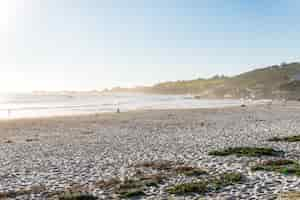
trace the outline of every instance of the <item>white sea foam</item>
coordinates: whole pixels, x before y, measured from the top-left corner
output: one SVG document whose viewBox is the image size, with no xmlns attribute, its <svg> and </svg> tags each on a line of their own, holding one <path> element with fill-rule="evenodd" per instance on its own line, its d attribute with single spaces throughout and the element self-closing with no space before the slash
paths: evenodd
<svg viewBox="0 0 300 200">
<path fill-rule="evenodd" d="M 11 118 L 17 118 L 40 117 L 65 115 L 84 114 L 88 114 L 106 112 L 115 112 L 119 108 L 122 112 L 131 110 L 146 109 L 163 109 L 186 108 L 206 108 L 223 107 L 239 105 L 241 104 L 241 100 L 207 100 L 203 99 L 201 100 L 192 98 L 185 95 L 155 95 L 133 94 L 74 94 L 70 95 L 38 94 L 2 94 L 0 97 L 0 118 L 4 119 Z M 259 102 L 250 102 L 254 104 Z"/>
</svg>

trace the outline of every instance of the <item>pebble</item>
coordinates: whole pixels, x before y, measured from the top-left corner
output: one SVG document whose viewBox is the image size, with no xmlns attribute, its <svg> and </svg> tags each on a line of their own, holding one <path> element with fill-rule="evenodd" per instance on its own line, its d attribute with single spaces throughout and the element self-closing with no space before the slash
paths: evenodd
<svg viewBox="0 0 300 200">
<path fill-rule="evenodd" d="M 38 128 L 40 139 L 29 143 L 21 142 L 0 145 L 0 176 L 0 192 L 11 191 L 16 191 L 38 185 L 44 185 L 48 192 L 62 191 L 73 183 L 88 185 L 91 193 L 96 195 L 101 199 L 107 199 L 113 195 L 93 186 L 98 180 L 107 180 L 113 177 L 126 177 L 134 174 L 131 164 L 152 160 L 161 160 L 182 161 L 190 165 L 206 168 L 213 175 L 234 171 L 243 173 L 247 179 L 244 183 L 228 187 L 218 194 L 208 194 L 204 199 L 225 199 L 229 200 L 242 199 L 274 199 L 274 195 L 284 191 L 300 190 L 300 178 L 267 172 L 254 172 L 250 171 L 250 165 L 269 158 L 254 158 L 230 156 L 226 157 L 212 157 L 207 155 L 209 151 L 234 146 L 254 146 L 271 147 L 288 151 L 287 158 L 300 159 L 300 145 L 295 143 L 291 144 L 265 142 L 269 138 L 275 136 L 282 136 L 300 133 L 300 108 L 294 108 L 292 113 L 288 108 L 282 109 L 278 108 L 267 110 L 262 107 L 253 108 L 249 105 L 247 112 L 228 109 L 216 112 L 186 111 L 172 111 L 172 118 L 168 117 L 170 111 L 156 111 L 151 114 L 139 114 L 124 124 L 117 121 L 104 123 L 95 123 L 90 127 L 89 121 L 96 121 L 91 118 L 71 125 L 55 125 Z M 188 182 L 193 179 L 180 176 L 171 179 L 159 188 L 149 189 L 149 195 L 142 199 L 169 199 L 170 195 L 166 193 L 165 189 L 174 184 Z M 35 134 L 30 127 L 14 128 L 17 141 L 24 141 L 24 134 L 30 138 Z M 188 199 L 199 199 L 199 194 L 185 197 L 172 196 L 173 200 Z M 33 194 L 32 199 L 46 199 L 42 194 Z M 29 198 L 25 196 L 20 196 L 16 199 L 24 200 Z M 94 134 L 81 134 L 87 129 Z M 257 121 L 264 118 L 264 121 Z"/>
</svg>

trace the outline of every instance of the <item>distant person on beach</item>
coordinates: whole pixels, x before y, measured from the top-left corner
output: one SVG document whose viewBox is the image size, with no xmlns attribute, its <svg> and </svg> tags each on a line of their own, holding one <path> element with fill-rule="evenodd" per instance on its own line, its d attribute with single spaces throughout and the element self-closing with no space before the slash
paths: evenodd
<svg viewBox="0 0 300 200">
<path fill-rule="evenodd" d="M 118 107 L 117 109 L 117 113 L 120 113 L 120 109 Z"/>
</svg>

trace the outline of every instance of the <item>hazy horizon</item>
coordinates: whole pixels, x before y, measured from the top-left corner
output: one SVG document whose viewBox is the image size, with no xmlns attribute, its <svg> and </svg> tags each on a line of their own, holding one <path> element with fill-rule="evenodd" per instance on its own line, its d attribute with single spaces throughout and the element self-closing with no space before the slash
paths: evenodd
<svg viewBox="0 0 300 200">
<path fill-rule="evenodd" d="M 126 85 L 115 85 L 115 86 L 100 88 L 102 87 L 95 88 L 77 89 L 51 89 L 47 90 L 47 89 L 22 90 L 16 91 L 18 90 L 12 91 L 0 91 L 0 94 L 10 93 L 23 93 L 42 92 L 68 92 L 84 92 L 103 91 L 108 89 L 109 90 L 116 88 L 127 88 L 146 87 L 150 87 L 155 85 L 156 84 L 166 82 L 186 81 L 189 81 L 201 78 L 205 79 L 209 79 L 214 77 L 216 76 L 220 76 L 233 77 L 250 71 L 243 71 L 236 74 L 227 75 L 225 74 L 215 74 L 211 76 L 203 77 L 195 77 L 191 79 L 186 79 L 170 80 L 166 80 L 158 82 L 156 82 L 148 84 Z M 268 66 L 255 67 L 249 70 L 255 70 L 276 65 L 278 66 L 287 62 L 281 62 L 283 63 L 272 64 L 266 65 Z M 298 61 L 294 61 L 290 63 L 299 63 Z"/>
<path fill-rule="evenodd" d="M 300 2 L 292 0 L 274 2 L 270 1 L 200 1 L 188 0 L 183 2 L 178 0 L 151 1 L 133 0 L 129 2 L 118 0 L 105 1 L 91 0 L 46 0 L 42 1 L 34 0 L 1 0 L 0 5 L 0 92 L 28 92 L 37 90 L 52 91 L 72 90 L 79 91 L 100 90 L 119 86 L 123 87 L 146 86 L 165 81 L 188 80 L 199 78 L 208 78 L 217 74 L 231 76 L 255 69 L 285 62 L 300 62 L 300 43 L 298 35 L 300 28 L 298 21 L 299 17 Z"/>
</svg>

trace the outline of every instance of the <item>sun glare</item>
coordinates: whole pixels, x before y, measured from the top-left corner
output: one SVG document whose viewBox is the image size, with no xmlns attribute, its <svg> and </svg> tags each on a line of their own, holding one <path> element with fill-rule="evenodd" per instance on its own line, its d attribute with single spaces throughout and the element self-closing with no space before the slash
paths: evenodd
<svg viewBox="0 0 300 200">
<path fill-rule="evenodd" d="M 6 27 L 10 25 L 9 24 L 16 20 L 17 10 L 17 0 L 1 0 L 0 3 L 0 23 L 1 29 Z"/>
</svg>

